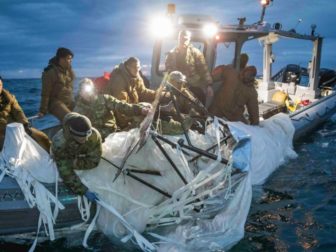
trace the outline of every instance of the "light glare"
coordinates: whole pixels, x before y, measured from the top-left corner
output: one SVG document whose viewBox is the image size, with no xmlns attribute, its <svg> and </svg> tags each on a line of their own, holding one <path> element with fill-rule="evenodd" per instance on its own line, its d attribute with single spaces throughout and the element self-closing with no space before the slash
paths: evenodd
<svg viewBox="0 0 336 252">
<path fill-rule="evenodd" d="M 93 89 L 94 89 L 92 85 L 85 85 L 84 88 L 84 92 L 88 94 L 89 94 L 93 93 Z"/>
<path fill-rule="evenodd" d="M 154 37 L 158 38 L 162 38 L 167 37 L 171 35 L 173 31 L 173 28 L 171 20 L 167 17 L 157 17 L 153 19 L 151 23 L 151 32 Z"/>
<path fill-rule="evenodd" d="M 203 29 L 204 34 L 208 37 L 212 37 L 215 36 L 218 31 L 218 27 L 214 24 L 208 24 L 204 26 Z"/>
</svg>

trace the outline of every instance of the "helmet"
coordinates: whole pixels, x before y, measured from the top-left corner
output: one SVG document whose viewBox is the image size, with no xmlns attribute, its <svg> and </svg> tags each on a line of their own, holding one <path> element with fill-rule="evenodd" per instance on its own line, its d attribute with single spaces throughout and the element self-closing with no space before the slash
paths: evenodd
<svg viewBox="0 0 336 252">
<path fill-rule="evenodd" d="M 186 76 L 181 73 L 182 72 L 176 71 L 174 71 L 170 73 L 168 77 L 168 82 L 173 85 L 176 83 L 184 83 L 188 82 L 186 80 Z"/>
<path fill-rule="evenodd" d="M 190 39 L 191 37 L 191 32 L 188 30 L 181 30 L 179 33 L 179 37 L 182 37 L 186 39 Z"/>
<path fill-rule="evenodd" d="M 69 118 L 68 123 L 67 121 L 69 127 L 69 131 L 71 135 L 79 137 L 89 137 L 92 133 L 92 126 L 90 121 L 87 117 L 83 115 L 78 114 L 76 115 L 75 115 L 71 118 Z"/>
</svg>

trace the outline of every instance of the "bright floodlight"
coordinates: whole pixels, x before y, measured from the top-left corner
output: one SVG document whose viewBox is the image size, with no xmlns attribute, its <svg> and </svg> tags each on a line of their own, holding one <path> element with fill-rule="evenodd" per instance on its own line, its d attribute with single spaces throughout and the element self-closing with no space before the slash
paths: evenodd
<svg viewBox="0 0 336 252">
<path fill-rule="evenodd" d="M 171 20 L 167 17 L 157 17 L 153 19 L 151 23 L 151 32 L 154 37 L 158 38 L 162 38 L 167 37 L 172 34 L 173 30 L 173 28 Z"/>
<path fill-rule="evenodd" d="M 218 31 L 218 27 L 214 24 L 208 24 L 203 27 L 203 31 L 207 38 L 208 37 L 214 37 Z"/>
<path fill-rule="evenodd" d="M 266 6 L 270 4 L 270 0 L 261 0 L 260 2 L 262 6 Z"/>
</svg>

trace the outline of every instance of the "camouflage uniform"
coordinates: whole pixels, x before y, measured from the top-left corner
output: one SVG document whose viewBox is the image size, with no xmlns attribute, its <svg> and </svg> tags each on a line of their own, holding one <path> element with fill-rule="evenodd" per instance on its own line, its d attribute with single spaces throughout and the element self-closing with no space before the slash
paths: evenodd
<svg viewBox="0 0 336 252">
<path fill-rule="evenodd" d="M 108 93 L 121 101 L 124 101 L 131 104 L 135 104 L 141 102 L 147 102 L 151 103 L 155 98 L 155 91 L 150 89 L 145 88 L 143 80 L 139 75 L 136 77 L 132 77 L 128 72 L 124 64 L 122 62 L 112 71 L 111 76 L 109 83 L 108 89 Z M 118 124 L 122 129 L 126 129 L 130 127 L 134 127 L 134 121 L 121 113 L 115 112 Z"/>
<path fill-rule="evenodd" d="M 176 70 L 182 72 L 187 78 L 188 88 L 200 99 L 203 104 L 205 103 L 205 96 L 203 91 L 208 85 L 212 85 L 212 78 L 205 60 L 203 53 L 191 44 L 189 45 L 183 53 L 177 46 L 168 53 L 165 64 L 166 70 L 169 73 Z"/>
<path fill-rule="evenodd" d="M 84 185 L 76 174 L 74 170 L 87 170 L 95 168 L 99 164 L 102 153 L 102 143 L 100 133 L 94 128 L 92 128 L 92 133 L 88 139 L 84 144 L 79 144 L 71 137 L 67 123 L 72 116 L 78 116 L 78 113 L 70 113 L 64 118 L 63 127 L 52 139 L 52 153 L 58 168 L 59 173 L 65 185 L 74 193 L 80 195 L 84 195 L 88 188 Z"/>
<path fill-rule="evenodd" d="M 91 102 L 87 101 L 80 97 L 77 101 L 75 106 L 74 111 L 87 116 L 91 120 L 92 124 L 101 134 L 103 139 L 104 139 L 110 134 L 118 130 L 118 127 L 114 113 L 118 112 L 127 116 L 140 116 L 142 111 L 142 107 L 138 104 L 133 105 L 120 101 L 112 96 L 104 94 L 106 95 L 98 95 L 96 100 Z"/>
<path fill-rule="evenodd" d="M 29 123 L 22 109 L 18 103 L 14 95 L 10 94 L 7 90 L 3 89 L 0 95 L 0 149 L 2 149 L 4 141 L 6 128 L 7 124 L 14 122 L 22 123 L 27 133 L 36 141 L 48 152 L 50 148 L 50 141 L 48 137 L 42 132 L 36 129 L 29 127 Z"/>
<path fill-rule="evenodd" d="M 42 74 L 42 86 L 40 112 L 44 114 L 49 112 L 55 116 L 61 121 L 63 120 L 64 116 L 72 110 L 74 105 L 73 94 L 72 96 L 73 88 L 73 82 L 75 78 L 74 73 L 72 69 L 64 69 L 57 63 L 56 56 L 49 61 L 49 65 L 44 70 Z"/>
<path fill-rule="evenodd" d="M 192 110 L 196 111 L 193 113 L 197 113 L 202 116 L 206 115 L 207 113 L 206 109 L 200 101 L 196 98 L 194 96 L 187 88 L 183 87 L 182 87 L 180 91 L 180 93 L 176 92 L 173 93 L 175 94 L 177 99 L 176 100 L 179 107 L 181 113 L 186 114 L 190 113 L 191 109 Z"/>
</svg>

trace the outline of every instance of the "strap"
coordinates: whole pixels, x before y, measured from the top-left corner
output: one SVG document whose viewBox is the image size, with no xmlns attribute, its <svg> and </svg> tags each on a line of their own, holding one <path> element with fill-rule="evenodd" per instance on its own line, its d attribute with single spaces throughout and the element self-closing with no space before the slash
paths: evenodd
<svg viewBox="0 0 336 252">
<path fill-rule="evenodd" d="M 85 233 L 84 238 L 82 243 L 83 247 L 88 248 L 89 248 L 88 244 L 87 243 L 88 239 L 96 224 L 96 221 L 99 215 L 101 208 L 100 204 L 99 206 L 98 204 L 97 207 L 96 213 L 92 221 L 87 229 Z"/>
<path fill-rule="evenodd" d="M 77 203 L 79 211 L 81 215 L 82 220 L 85 222 L 89 221 L 90 215 L 91 202 L 88 202 L 87 198 L 84 196 L 79 196 L 78 194 L 77 199 Z"/>
</svg>

